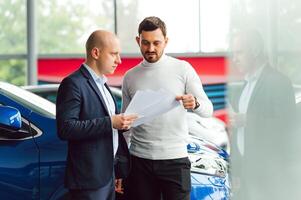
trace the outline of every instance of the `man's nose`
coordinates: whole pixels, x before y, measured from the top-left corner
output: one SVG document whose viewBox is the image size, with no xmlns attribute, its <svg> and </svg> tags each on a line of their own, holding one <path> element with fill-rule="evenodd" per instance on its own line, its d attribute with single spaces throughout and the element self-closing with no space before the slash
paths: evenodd
<svg viewBox="0 0 301 200">
<path fill-rule="evenodd" d="M 121 64 L 122 63 L 120 55 L 117 55 L 117 57 L 115 61 L 117 64 Z"/>
<path fill-rule="evenodd" d="M 148 48 L 149 52 L 153 52 L 155 49 L 154 45 L 152 44 L 149 45 L 149 50 Z"/>
</svg>

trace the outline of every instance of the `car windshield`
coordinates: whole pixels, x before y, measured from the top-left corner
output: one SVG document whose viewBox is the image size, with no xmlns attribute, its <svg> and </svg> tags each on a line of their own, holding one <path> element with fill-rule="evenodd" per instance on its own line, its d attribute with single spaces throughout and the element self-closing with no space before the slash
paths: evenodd
<svg viewBox="0 0 301 200">
<path fill-rule="evenodd" d="M 16 101 L 41 115 L 48 117 L 55 118 L 55 109 L 56 111 L 55 104 L 54 104 L 47 100 L 32 93 L 11 84 L 3 82 L 0 82 L 0 93 L 1 93 L 15 100 Z"/>
</svg>

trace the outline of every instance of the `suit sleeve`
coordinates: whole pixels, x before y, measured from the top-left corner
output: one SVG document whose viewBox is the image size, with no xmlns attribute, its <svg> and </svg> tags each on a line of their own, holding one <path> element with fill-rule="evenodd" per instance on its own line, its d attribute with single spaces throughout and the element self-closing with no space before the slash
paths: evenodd
<svg viewBox="0 0 301 200">
<path fill-rule="evenodd" d="M 112 134 L 112 129 L 111 120 L 109 116 L 98 118 L 83 120 L 80 119 L 80 115 L 82 100 L 80 88 L 77 82 L 69 78 L 65 78 L 62 82 L 59 88 L 57 98 L 56 108 L 57 128 L 59 138 L 63 140 L 78 140 L 93 139 L 101 137 L 105 134 Z"/>
<path fill-rule="evenodd" d="M 211 102 L 204 91 L 201 81 L 199 77 L 191 65 L 187 63 L 187 68 L 186 73 L 187 71 L 186 78 L 186 86 L 185 91 L 186 89 L 186 94 L 191 94 L 196 98 L 200 105 L 197 109 L 193 111 L 195 113 L 202 117 L 211 117 L 213 113 L 213 106 Z"/>
</svg>

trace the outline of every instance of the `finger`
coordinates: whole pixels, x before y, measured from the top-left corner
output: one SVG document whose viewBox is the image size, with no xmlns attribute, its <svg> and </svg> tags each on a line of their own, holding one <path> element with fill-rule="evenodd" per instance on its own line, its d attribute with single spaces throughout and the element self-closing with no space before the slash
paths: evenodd
<svg viewBox="0 0 301 200">
<path fill-rule="evenodd" d="M 136 114 L 128 114 L 130 115 L 125 115 L 126 118 L 134 118 L 139 116 Z"/>
<path fill-rule="evenodd" d="M 138 118 L 138 115 L 136 114 L 132 114 L 124 116 L 124 119 L 127 120 L 134 120 Z"/>
<path fill-rule="evenodd" d="M 187 96 L 186 94 L 187 98 L 192 99 L 195 97 L 191 94 L 187 94 Z"/>
<path fill-rule="evenodd" d="M 130 128 L 130 126 L 129 125 L 125 125 L 125 127 L 124 125 L 122 129 L 125 130 L 129 130 Z"/>
<path fill-rule="evenodd" d="M 191 99 L 184 99 L 183 102 L 183 104 L 189 104 L 195 102 Z"/>
<path fill-rule="evenodd" d="M 184 104 L 183 105 L 185 109 L 193 109 L 195 107 L 194 103 L 189 102 Z"/>
<path fill-rule="evenodd" d="M 177 96 L 176 97 L 177 102 L 178 101 L 183 100 L 183 96 L 179 95 Z"/>
<path fill-rule="evenodd" d="M 115 187 L 115 192 L 122 194 L 123 194 L 123 192 L 121 188 Z"/>
<path fill-rule="evenodd" d="M 184 95 L 183 99 L 186 100 L 190 101 L 194 101 L 195 100 L 193 96 L 191 95 Z"/>
<path fill-rule="evenodd" d="M 193 106 L 194 104 L 194 102 L 187 102 L 183 105 L 188 106 Z"/>
<path fill-rule="evenodd" d="M 183 100 L 183 105 L 190 106 L 194 105 L 196 103 L 192 100 L 185 100 L 184 102 Z"/>
<path fill-rule="evenodd" d="M 120 194 L 124 194 L 123 190 L 114 189 L 116 190 L 114 191 Z"/>
<path fill-rule="evenodd" d="M 128 120 L 133 121 L 137 119 L 138 117 L 138 115 L 132 115 L 134 116 L 130 116 L 128 119 Z"/>
<path fill-rule="evenodd" d="M 123 126 L 128 127 L 126 126 L 130 126 L 133 122 L 135 120 L 126 120 L 125 122 L 124 120 Z"/>
</svg>

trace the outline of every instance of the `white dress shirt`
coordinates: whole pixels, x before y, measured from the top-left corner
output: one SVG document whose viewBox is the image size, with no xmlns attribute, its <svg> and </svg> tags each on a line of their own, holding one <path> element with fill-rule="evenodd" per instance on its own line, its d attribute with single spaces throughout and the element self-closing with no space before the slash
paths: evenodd
<svg viewBox="0 0 301 200">
<path fill-rule="evenodd" d="M 245 79 L 246 83 L 241 95 L 239 101 L 238 109 L 239 113 L 245 115 L 247 113 L 249 102 L 257 82 L 261 74 L 264 67 L 263 66 L 261 67 L 254 72 L 256 73 L 246 75 Z M 237 143 L 238 149 L 242 156 L 244 153 L 244 126 L 238 128 L 237 137 Z"/>
<path fill-rule="evenodd" d="M 98 76 L 87 64 L 83 64 L 89 72 L 90 73 L 98 88 L 105 102 L 105 103 L 110 115 L 111 116 L 115 114 L 115 104 L 112 96 L 108 90 L 105 86 L 106 81 L 107 83 L 107 79 L 104 75 L 102 76 Z M 113 133 L 113 154 L 115 157 L 118 147 L 118 130 L 112 127 Z"/>
</svg>

